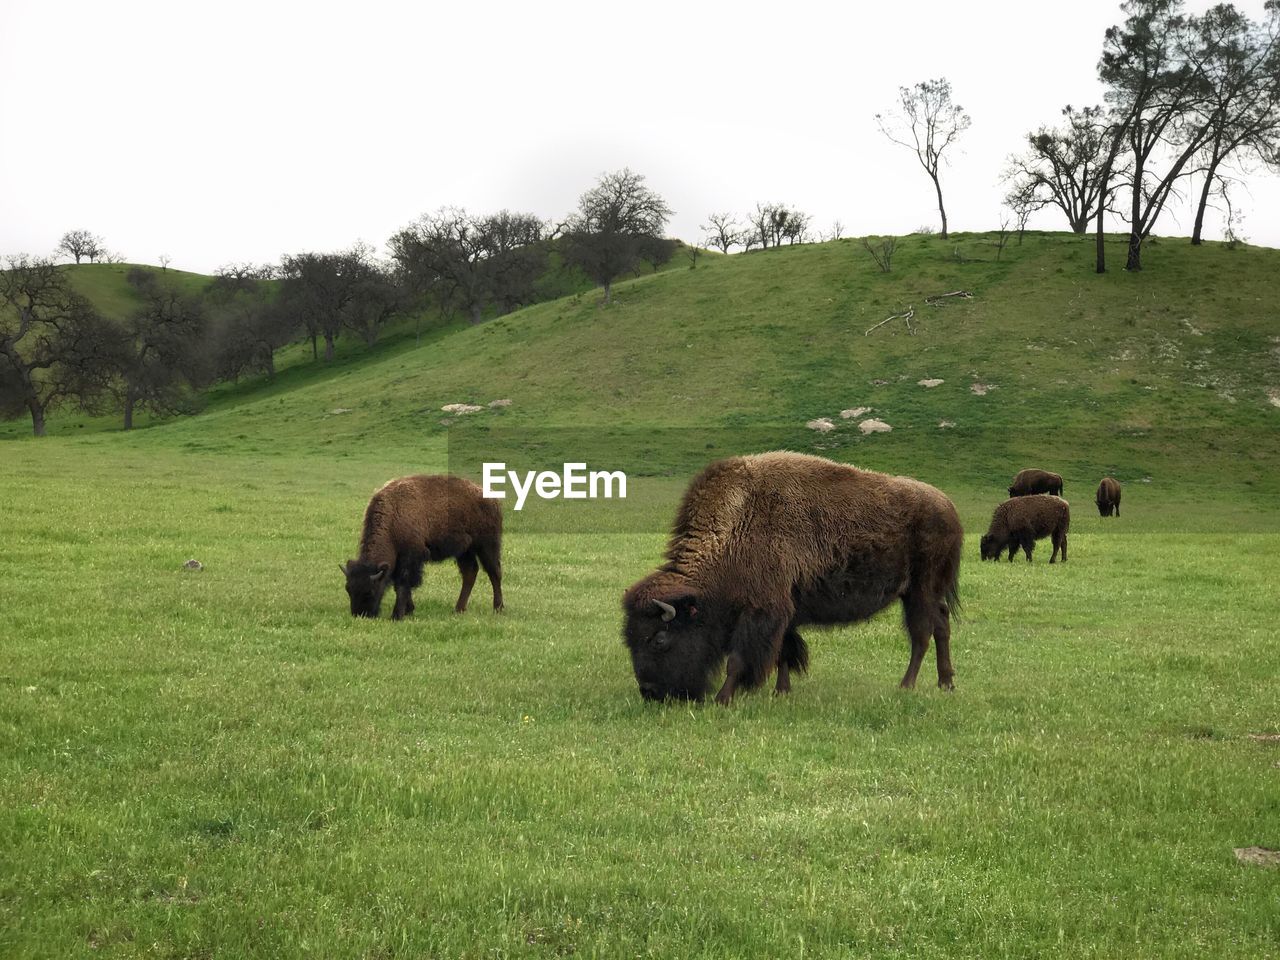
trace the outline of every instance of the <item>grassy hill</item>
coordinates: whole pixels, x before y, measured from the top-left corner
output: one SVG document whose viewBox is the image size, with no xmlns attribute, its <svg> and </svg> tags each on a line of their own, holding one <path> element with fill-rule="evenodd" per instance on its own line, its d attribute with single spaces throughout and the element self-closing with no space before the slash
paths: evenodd
<svg viewBox="0 0 1280 960">
<path fill-rule="evenodd" d="M 1232 848 L 1278 847 L 1275 643 L 1277 546 L 1280 251 L 1161 241 L 1145 252 L 1145 273 L 1093 275 L 1088 241 L 1049 233 L 997 254 L 987 235 L 904 238 L 887 276 L 851 241 L 710 259 L 619 284 L 610 308 L 586 291 L 479 325 L 395 331 L 369 353 L 346 346 L 331 366 L 291 346 L 278 379 L 219 387 L 201 414 L 122 434 L 110 420 L 61 415 L 41 442 L 14 423 L 0 431 L 0 488 L 6 499 L 0 593 L 0 956 L 563 956 L 1276 957 L 1279 872 L 1238 863 Z M 691 470 L 717 455 L 783 445 L 923 477 L 957 499 L 968 534 L 961 576 L 963 615 L 952 635 L 958 692 L 932 690 L 896 691 L 907 651 L 896 609 L 849 628 L 807 632 L 814 666 L 788 698 L 746 694 L 730 708 L 643 705 L 618 637 L 620 591 L 658 564 L 675 501 Z M 483 577 L 464 616 L 451 613 L 459 581 L 453 565 L 429 566 L 411 621 L 352 620 L 335 564 L 351 555 L 368 493 L 392 475 L 473 464 L 477 454 L 548 467 L 567 456 L 636 471 L 629 503 L 505 513 L 506 613 L 491 614 Z M 1032 464 L 1061 470 L 1073 505 L 1070 564 L 978 563 L 976 540 L 1014 470 Z M 1103 471 L 1125 481 L 1124 517 L 1102 521 L 1089 501 Z M 974 295 L 930 308 L 924 298 L 960 288 Z M 914 334 L 900 321 L 865 330 L 912 305 Z M 870 416 L 894 429 L 864 436 L 856 424 Z M 452 417 L 440 408 L 458 401 L 483 409 Z"/>
</svg>

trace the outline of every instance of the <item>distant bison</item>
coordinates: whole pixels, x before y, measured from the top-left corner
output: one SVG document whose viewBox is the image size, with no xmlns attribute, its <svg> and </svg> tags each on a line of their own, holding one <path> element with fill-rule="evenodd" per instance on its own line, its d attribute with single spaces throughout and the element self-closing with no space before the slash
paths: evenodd
<svg viewBox="0 0 1280 960">
<path fill-rule="evenodd" d="M 365 512 L 358 557 L 342 566 L 353 616 L 377 617 L 388 584 L 394 584 L 396 600 L 391 618 L 399 620 L 413 612 L 412 591 L 421 584 L 424 563 L 456 558 L 463 585 L 454 610 L 464 612 L 481 565 L 492 584 L 494 610 L 502 610 L 501 563 L 502 513 L 497 501 L 483 498 L 480 487 L 465 479 L 446 475 L 415 475 L 392 480 L 374 493 Z"/>
<path fill-rule="evenodd" d="M 727 676 L 715 700 L 726 705 L 737 690 L 758 687 L 777 665 L 776 691 L 790 691 L 790 670 L 806 671 L 809 652 L 796 627 L 806 624 L 829 625 L 863 621 L 898 599 L 902 602 L 912 653 L 901 687 L 912 688 L 930 640 L 934 637 L 939 687 L 952 689 L 954 673 L 950 658 L 950 614 L 958 606 L 957 585 L 963 533 L 954 504 L 937 489 L 915 480 L 865 471 L 812 456 L 784 451 L 715 461 L 692 481 L 681 502 L 663 566 L 625 591 L 623 636 L 642 696 L 649 700 L 703 698 L 713 673 L 727 657 Z"/>
<path fill-rule="evenodd" d="M 1038 494 L 1030 496 L 1011 498 L 1000 504 L 994 512 L 988 532 L 980 540 L 980 552 L 982 560 L 997 559 L 1007 547 L 1011 563 L 1019 547 L 1024 551 L 1027 561 L 1031 562 L 1035 541 L 1048 536 L 1052 538 L 1053 548 L 1050 563 L 1054 563 L 1060 551 L 1063 563 L 1067 562 L 1067 537 L 1069 526 L 1069 504 L 1058 496 Z"/>
<path fill-rule="evenodd" d="M 1008 488 L 1008 496 L 1017 497 L 1039 494 L 1051 494 L 1057 496 L 1062 496 L 1064 486 L 1062 477 L 1057 474 L 1039 469 L 1029 468 L 1021 471 L 1015 476 L 1012 483 Z"/>
<path fill-rule="evenodd" d="M 1100 516 L 1105 517 L 1114 515 L 1117 519 L 1120 515 L 1121 485 L 1117 480 L 1111 477 L 1104 477 L 1100 483 L 1096 495 L 1096 502 Z"/>
</svg>

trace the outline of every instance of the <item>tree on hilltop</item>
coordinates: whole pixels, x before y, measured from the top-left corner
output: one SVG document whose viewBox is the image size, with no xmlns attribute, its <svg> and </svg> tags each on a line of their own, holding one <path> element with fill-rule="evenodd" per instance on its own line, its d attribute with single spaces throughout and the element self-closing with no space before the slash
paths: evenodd
<svg viewBox="0 0 1280 960">
<path fill-rule="evenodd" d="M 662 256 L 665 248 L 666 259 L 670 259 L 670 246 L 663 237 L 663 231 L 672 212 L 661 196 L 646 186 L 644 176 L 626 169 L 601 175 L 596 185 L 581 196 L 578 211 L 571 217 L 566 239 L 566 258 L 604 288 L 604 303 L 610 303 L 612 282 L 635 269 L 642 260 Z"/>
</svg>

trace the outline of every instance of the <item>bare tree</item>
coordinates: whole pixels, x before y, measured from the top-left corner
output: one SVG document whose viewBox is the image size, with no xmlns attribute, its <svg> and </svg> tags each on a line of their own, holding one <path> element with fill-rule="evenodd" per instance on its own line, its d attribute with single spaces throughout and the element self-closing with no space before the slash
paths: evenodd
<svg viewBox="0 0 1280 960">
<path fill-rule="evenodd" d="M 1110 145 L 1108 120 L 1103 107 L 1093 106 L 1078 110 L 1069 105 L 1062 111 L 1066 123 L 1058 127 L 1042 127 L 1027 136 L 1027 150 L 1011 158 L 1003 179 L 1010 184 L 1009 206 L 1017 212 L 1020 206 L 1026 208 L 1026 213 L 1052 206 L 1062 211 L 1073 233 L 1085 234 L 1103 196 L 1102 175 Z"/>
<path fill-rule="evenodd" d="M 899 104 L 895 113 L 888 115 L 876 114 L 876 120 L 880 131 L 893 142 L 912 150 L 934 184 L 941 221 L 941 238 L 948 239 L 947 219 L 940 180 L 940 169 L 945 160 L 946 152 L 959 136 L 970 127 L 971 119 L 961 106 L 953 102 L 950 82 L 945 78 L 919 82 L 913 87 L 900 87 Z"/>
<path fill-rule="evenodd" d="M 199 299 L 184 295 L 146 268 L 134 267 L 128 273 L 126 279 L 142 298 L 142 306 L 133 312 L 124 323 L 117 354 L 119 378 L 114 389 L 123 412 L 123 429 L 132 430 L 136 410 L 146 409 L 162 417 L 183 410 L 187 386 L 201 386 L 206 380 L 205 350 L 206 314 Z"/>
<path fill-rule="evenodd" d="M 583 194 L 566 236 L 566 252 L 568 259 L 604 288 L 604 303 L 610 303 L 612 283 L 619 277 L 635 269 L 642 260 L 658 256 L 664 239 L 662 233 L 672 212 L 662 197 L 645 185 L 643 176 L 625 168 L 619 171 L 602 175 L 595 186 Z"/>
<path fill-rule="evenodd" d="M 997 257 L 997 261 L 1001 261 L 1003 252 L 1007 245 L 1011 234 L 1010 225 L 1010 219 L 1007 217 L 1001 219 L 995 242 Z"/>
<path fill-rule="evenodd" d="M 367 247 L 358 244 L 349 250 L 326 254 L 306 253 L 284 256 L 281 268 L 281 306 L 306 330 L 316 358 L 318 338 L 323 337 L 325 342 L 324 360 L 331 361 L 335 353 L 335 343 L 348 320 L 348 307 L 357 293 L 364 276 L 363 261 L 371 254 Z"/>
<path fill-rule="evenodd" d="M 805 241 L 810 217 L 800 211 L 781 203 L 757 203 L 755 209 L 748 217 L 750 234 L 755 242 L 765 249 L 780 246 L 784 240 L 791 244 Z"/>
<path fill-rule="evenodd" d="M 290 341 L 298 329 L 297 319 L 278 302 L 272 283 L 275 271 L 272 265 L 228 264 L 218 269 L 206 294 L 206 303 L 213 335 L 216 377 L 226 380 L 237 380 L 247 371 L 264 373 L 270 380 L 275 378 L 274 352 Z"/>
<path fill-rule="evenodd" d="M 93 234 L 87 230 L 79 229 L 66 232 L 60 240 L 55 252 L 64 254 L 73 258 L 75 263 L 80 264 L 86 258 L 93 262 L 105 253 L 105 244 L 102 238 Z"/>
<path fill-rule="evenodd" d="M 707 223 L 700 225 L 700 229 L 706 233 L 706 244 L 719 250 L 724 254 L 728 254 L 731 247 L 743 244 L 742 231 L 735 217 L 730 213 L 711 213 L 707 219 Z"/>
<path fill-rule="evenodd" d="M 690 244 L 685 246 L 685 251 L 690 263 L 690 270 L 696 270 L 697 262 L 702 253 L 702 249 L 696 244 Z"/>
<path fill-rule="evenodd" d="M 831 231 L 827 239 L 831 241 L 837 241 L 843 238 L 844 225 L 838 219 L 833 222 Z"/>
<path fill-rule="evenodd" d="M 1191 242 L 1194 246 L 1201 243 L 1205 212 L 1225 161 L 1246 153 L 1262 159 L 1274 152 L 1280 140 L 1280 1 L 1266 5 L 1266 20 L 1255 24 L 1229 4 L 1216 5 L 1195 21 L 1199 44 L 1205 52 L 1205 69 L 1208 95 L 1198 103 L 1196 123 L 1205 129 L 1199 160 L 1204 170 Z"/>
<path fill-rule="evenodd" d="M 161 254 L 158 260 L 162 271 L 167 271 L 167 267 L 171 262 L 171 257 L 167 254 Z"/>
<path fill-rule="evenodd" d="M 880 271 L 884 273 L 891 272 L 893 256 L 896 250 L 896 238 L 891 237 L 878 239 L 863 237 L 860 245 L 870 254 Z"/>
<path fill-rule="evenodd" d="M 9 257 L 7 270 L 0 271 L 0 390 L 7 408 L 25 409 L 31 416 L 34 435 L 45 436 L 47 414 L 63 402 L 73 402 L 89 410 L 105 392 L 111 380 L 114 332 L 86 299 L 71 290 L 64 271 L 48 258 Z"/>
</svg>

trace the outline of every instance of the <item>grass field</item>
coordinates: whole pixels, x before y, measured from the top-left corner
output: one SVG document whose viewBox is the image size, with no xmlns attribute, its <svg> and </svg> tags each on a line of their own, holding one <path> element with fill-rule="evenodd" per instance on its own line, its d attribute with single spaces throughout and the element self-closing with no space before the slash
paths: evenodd
<svg viewBox="0 0 1280 960">
<path fill-rule="evenodd" d="M 415 350 L 407 340 L 325 370 L 300 362 L 273 385 L 247 383 L 213 397 L 205 414 L 122 435 L 107 421 L 65 416 L 40 443 L 5 424 L 0 442 L 0 612 L 0 957 L 456 957 L 541 956 L 1280 957 L 1280 870 L 1238 864 L 1233 847 L 1280 847 L 1280 742 L 1250 736 L 1280 732 L 1275 640 L 1280 570 L 1276 416 L 1265 391 L 1279 382 L 1274 251 L 1154 247 L 1148 274 L 1089 280 L 1071 238 L 1043 236 L 997 262 L 960 263 L 934 238 L 906 248 L 896 275 L 871 275 L 846 243 L 717 260 L 620 285 L 617 308 L 602 312 L 588 295 L 545 304 L 475 329 L 444 330 Z M 813 669 L 787 699 L 751 693 L 730 707 L 643 705 L 619 637 L 621 590 L 656 565 L 689 459 L 756 442 L 768 440 L 934 481 L 957 500 L 968 535 L 953 648 L 958 692 L 895 690 L 908 656 L 895 611 L 858 626 L 809 634 Z M 459 581 L 453 567 L 429 567 L 411 622 L 352 621 L 336 564 L 351 555 L 367 495 L 391 475 L 444 468 L 458 452 L 523 434 L 543 442 L 555 425 L 606 457 L 613 441 L 665 429 L 629 521 L 613 533 L 576 513 L 508 515 L 506 613 L 492 614 L 483 576 L 465 616 L 450 613 Z M 976 542 L 1012 471 L 1027 459 L 1063 468 L 1074 509 L 1069 563 L 979 564 Z M 976 299 L 925 314 L 918 335 L 864 328 L 923 293 L 971 287 Z M 814 434 L 802 422 L 865 401 L 896 428 L 890 435 Z M 1126 482 L 1122 519 L 1102 521 L 1088 501 L 1103 470 Z M 443 402 L 501 398 L 514 404 L 443 428 Z M 1192 253 L 1216 259 L 1207 279 L 1193 270 Z M 980 398 L 970 382 L 1000 385 Z"/>
</svg>

